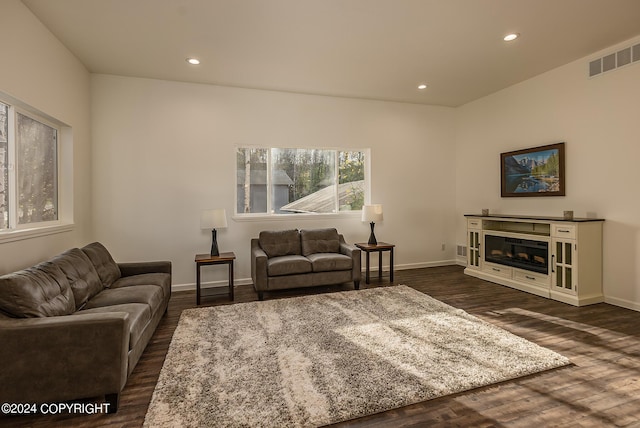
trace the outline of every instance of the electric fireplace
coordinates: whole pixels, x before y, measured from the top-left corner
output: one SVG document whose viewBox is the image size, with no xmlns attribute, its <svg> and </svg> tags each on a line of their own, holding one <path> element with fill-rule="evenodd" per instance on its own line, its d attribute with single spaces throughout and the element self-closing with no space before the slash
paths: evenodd
<svg viewBox="0 0 640 428">
<path fill-rule="evenodd" d="M 549 242 L 492 235 L 485 235 L 485 260 L 489 262 L 510 266 L 535 272 L 544 274 L 548 274 L 548 243 Z"/>
</svg>

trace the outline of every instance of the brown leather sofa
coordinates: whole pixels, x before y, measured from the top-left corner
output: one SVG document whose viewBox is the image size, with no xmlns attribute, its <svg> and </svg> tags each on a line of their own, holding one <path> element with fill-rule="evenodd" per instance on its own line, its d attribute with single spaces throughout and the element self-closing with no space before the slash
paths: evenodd
<svg viewBox="0 0 640 428">
<path fill-rule="evenodd" d="M 19 403 L 51 403 L 104 396 L 109 404 L 108 412 L 117 412 L 119 395 L 166 310 L 171 294 L 171 262 L 116 263 L 103 245 L 96 242 L 79 249 L 74 248 L 38 265 L 0 277 L 0 402 Z"/>
<path fill-rule="evenodd" d="M 358 248 L 345 242 L 344 237 L 334 228 L 327 229 L 268 231 L 261 232 L 258 238 L 251 239 L 251 269 L 254 288 L 258 293 L 259 299 L 263 300 L 264 292 L 267 291 L 324 285 L 339 284 L 354 281 L 354 289 L 359 289 L 361 274 L 361 256 Z"/>
</svg>

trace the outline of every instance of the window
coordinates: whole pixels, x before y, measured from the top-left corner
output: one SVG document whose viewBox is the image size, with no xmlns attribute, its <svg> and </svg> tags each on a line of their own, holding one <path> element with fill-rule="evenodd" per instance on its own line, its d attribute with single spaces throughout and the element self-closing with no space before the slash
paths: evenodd
<svg viewBox="0 0 640 428">
<path fill-rule="evenodd" d="M 13 105 L 0 102 L 0 230 L 7 230 L 37 226 L 58 220 L 58 139 L 59 129 L 37 115 L 25 112 Z"/>
<path fill-rule="evenodd" d="M 7 229 L 8 227 L 8 164 L 8 124 L 7 122 L 8 106 L 4 104 L 0 103 L 0 230 Z"/>
<path fill-rule="evenodd" d="M 365 151 L 333 150 L 327 149 L 275 148 L 238 148 L 237 153 L 237 202 L 236 213 L 241 214 L 278 214 L 331 213 L 361 210 L 365 200 L 366 174 Z"/>
</svg>

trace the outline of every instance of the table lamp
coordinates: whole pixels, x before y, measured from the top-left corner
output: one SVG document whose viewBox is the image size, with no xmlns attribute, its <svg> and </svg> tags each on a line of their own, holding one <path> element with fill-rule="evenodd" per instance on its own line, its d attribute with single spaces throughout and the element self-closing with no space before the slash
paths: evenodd
<svg viewBox="0 0 640 428">
<path fill-rule="evenodd" d="M 217 242 L 217 228 L 227 228 L 226 209 L 214 209 L 212 210 L 206 210 L 202 211 L 201 216 L 201 229 L 212 229 L 212 242 L 210 256 L 219 256 L 219 252 Z"/>
<path fill-rule="evenodd" d="M 383 221 L 383 216 L 382 205 L 378 204 L 371 205 L 367 205 L 363 206 L 362 213 L 362 222 L 370 222 L 371 231 L 369 239 L 367 244 L 373 245 L 377 245 L 377 241 L 375 236 L 374 231 L 375 222 Z"/>
</svg>

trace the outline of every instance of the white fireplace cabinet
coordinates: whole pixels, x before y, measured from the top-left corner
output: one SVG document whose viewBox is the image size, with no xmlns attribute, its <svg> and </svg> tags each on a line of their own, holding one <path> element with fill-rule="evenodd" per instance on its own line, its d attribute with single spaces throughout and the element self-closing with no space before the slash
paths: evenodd
<svg viewBox="0 0 640 428">
<path fill-rule="evenodd" d="M 464 272 L 469 275 L 516 289 L 577 306 L 599 303 L 604 301 L 602 289 L 602 241 L 603 219 L 577 218 L 570 220 L 551 217 L 497 215 L 465 215 L 467 222 L 467 266 Z"/>
</svg>

